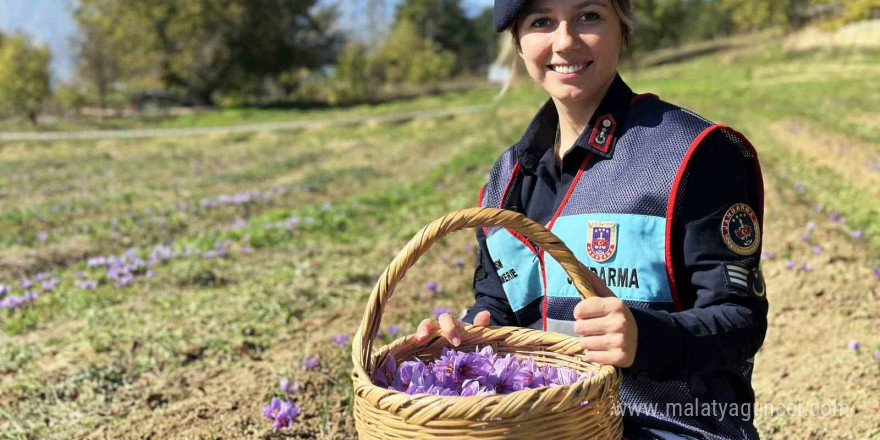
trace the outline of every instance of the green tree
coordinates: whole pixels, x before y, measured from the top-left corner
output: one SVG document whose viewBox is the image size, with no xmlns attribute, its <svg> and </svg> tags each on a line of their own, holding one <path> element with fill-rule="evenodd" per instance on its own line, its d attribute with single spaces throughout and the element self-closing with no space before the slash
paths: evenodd
<svg viewBox="0 0 880 440">
<path fill-rule="evenodd" d="M 79 0 L 75 15 L 88 47 L 92 38 L 101 38 L 92 46 L 105 48 L 121 68 L 119 78 L 135 88 L 142 88 L 155 82 L 166 90 L 183 93 L 196 103 L 212 104 L 216 92 L 255 90 L 267 79 L 275 77 L 298 66 L 313 68 L 332 62 L 341 44 L 341 37 L 329 30 L 335 16 L 335 10 L 316 7 L 316 0 Z"/>
<path fill-rule="evenodd" d="M 403 0 L 398 6 L 396 13 L 396 24 L 405 21 L 413 23 L 419 35 L 423 38 L 437 43 L 441 49 L 452 51 L 457 57 L 456 71 L 469 70 L 485 65 L 488 57 L 485 53 L 488 49 L 473 21 L 469 20 L 460 4 L 460 0 Z"/>
<path fill-rule="evenodd" d="M 333 75 L 333 84 L 329 99 L 332 104 L 343 102 L 355 102 L 372 101 L 375 97 L 376 90 L 383 80 L 381 68 L 376 57 L 369 55 L 367 45 L 351 42 L 344 47 L 337 60 L 336 69 Z"/>
<path fill-rule="evenodd" d="M 28 118 L 32 124 L 36 124 L 38 116 L 46 99 L 51 96 L 49 66 L 51 55 L 47 46 L 36 46 L 25 34 L 15 34 L 0 37 L 0 109 L 8 114 L 24 116 Z"/>
<path fill-rule="evenodd" d="M 389 82 L 431 85 L 435 85 L 441 80 L 450 77 L 453 72 L 456 61 L 456 55 L 452 52 L 441 48 L 437 43 L 421 37 L 414 23 L 408 20 L 400 20 L 396 24 L 391 34 L 379 51 L 378 57 L 384 72 L 384 79 Z"/>
<path fill-rule="evenodd" d="M 721 0 L 722 10 L 729 15 L 739 30 L 754 30 L 763 29 L 769 26 L 789 27 L 793 24 L 793 20 L 797 13 L 807 4 L 809 0 Z"/>
</svg>

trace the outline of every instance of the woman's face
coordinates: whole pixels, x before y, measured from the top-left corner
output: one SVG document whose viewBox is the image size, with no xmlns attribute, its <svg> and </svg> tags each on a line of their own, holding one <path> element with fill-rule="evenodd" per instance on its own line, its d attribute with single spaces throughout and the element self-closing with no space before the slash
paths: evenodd
<svg viewBox="0 0 880 440">
<path fill-rule="evenodd" d="M 585 100 L 601 99 L 600 95 L 615 76 L 619 53 L 623 41 L 620 21 L 609 0 L 533 0 L 530 6 L 516 24 L 519 32 L 521 50 L 520 54 L 531 77 L 553 97 L 560 101 L 573 103 Z"/>
</svg>

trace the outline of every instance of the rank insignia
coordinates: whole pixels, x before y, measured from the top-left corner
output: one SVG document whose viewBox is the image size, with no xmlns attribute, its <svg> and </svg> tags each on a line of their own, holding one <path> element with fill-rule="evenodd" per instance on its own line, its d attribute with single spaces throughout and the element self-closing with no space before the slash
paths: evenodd
<svg viewBox="0 0 880 440">
<path fill-rule="evenodd" d="M 724 243 L 731 250 L 737 254 L 745 256 L 754 254 L 760 246 L 761 234 L 758 218 L 752 209 L 747 204 L 741 203 L 737 203 L 730 207 L 724 215 L 721 226 L 721 232 Z"/>
<path fill-rule="evenodd" d="M 749 268 L 750 264 L 745 265 L 730 263 L 724 263 L 723 266 L 725 274 L 725 281 L 730 289 L 736 289 L 742 292 L 749 293 L 760 299 L 766 298 L 766 286 L 759 266 Z"/>
<path fill-rule="evenodd" d="M 612 222 L 588 221 L 587 230 L 587 238 L 586 249 L 589 256 L 594 260 L 598 262 L 603 262 L 612 258 L 616 250 L 617 228 L 616 222 Z"/>
</svg>

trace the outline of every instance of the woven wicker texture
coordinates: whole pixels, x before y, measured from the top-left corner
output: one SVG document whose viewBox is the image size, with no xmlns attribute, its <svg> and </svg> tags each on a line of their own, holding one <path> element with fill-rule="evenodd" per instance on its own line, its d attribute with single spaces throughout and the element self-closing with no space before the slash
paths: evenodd
<svg viewBox="0 0 880 440">
<path fill-rule="evenodd" d="M 489 208 L 471 208 L 452 212 L 422 228 L 398 254 L 379 278 L 370 296 L 362 322 L 353 340 L 352 350 L 356 429 L 361 439 L 589 439 L 602 440 L 621 439 L 622 417 L 614 411 L 618 403 L 618 388 L 621 377 L 617 368 L 584 361 L 578 339 L 566 335 L 516 327 L 492 327 L 470 326 L 458 330 L 462 341 L 457 350 L 468 351 L 491 344 L 498 354 L 510 353 L 520 358 L 533 357 L 537 363 L 595 373 L 590 378 L 570 386 L 544 387 L 504 395 L 461 397 L 424 394 L 412 395 L 373 385 L 371 378 L 374 370 L 383 366 L 387 356 L 393 356 L 398 363 L 415 358 L 430 361 L 440 356 L 443 347 L 451 346 L 437 331 L 424 343 L 417 343 L 412 335 L 402 337 L 373 352 L 372 343 L 380 326 L 385 306 L 405 273 L 438 239 L 453 231 L 482 226 L 502 226 L 515 231 L 535 242 L 559 262 L 571 278 L 581 297 L 594 296 L 585 268 L 558 238 L 545 228 L 516 212 Z"/>
</svg>

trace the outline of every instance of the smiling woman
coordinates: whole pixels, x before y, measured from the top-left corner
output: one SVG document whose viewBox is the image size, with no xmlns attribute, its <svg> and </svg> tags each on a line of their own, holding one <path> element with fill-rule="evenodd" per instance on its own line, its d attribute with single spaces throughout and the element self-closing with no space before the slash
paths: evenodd
<svg viewBox="0 0 880 440">
<path fill-rule="evenodd" d="M 756 151 L 740 133 L 648 94 L 634 94 L 617 72 L 618 60 L 631 35 L 633 19 L 629 0 L 495 0 L 493 24 L 497 32 L 510 31 L 531 79 L 545 90 L 549 98 L 534 117 L 521 140 L 502 153 L 491 170 L 479 198 L 480 206 L 515 210 L 553 231 L 594 275 L 592 284 L 600 297 L 582 300 L 558 261 L 530 240 L 506 228 L 478 228 L 480 255 L 474 277 L 475 303 L 458 323 L 448 313 L 422 323 L 416 337 L 423 339 L 439 327 L 454 345 L 460 340 L 455 329 L 465 323 L 527 327 L 579 336 L 587 360 L 620 367 L 623 373 L 620 389 L 625 438 L 630 440 L 683 439 L 758 439 L 750 412 L 738 411 L 754 403 L 751 375 L 753 358 L 763 342 L 767 326 L 768 302 L 759 264 L 762 243 L 763 185 Z"/>
</svg>

